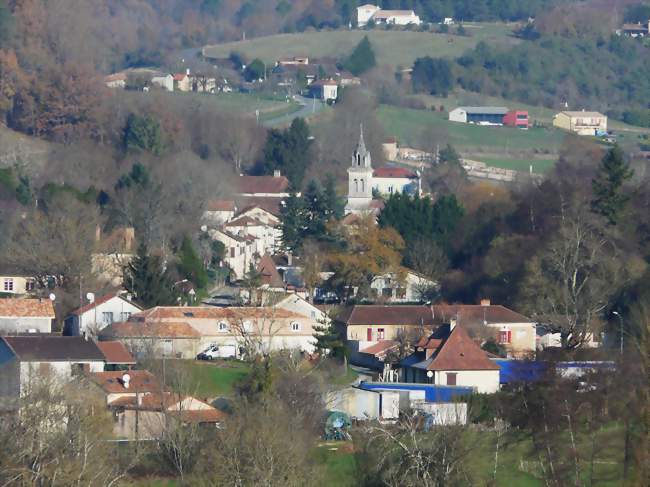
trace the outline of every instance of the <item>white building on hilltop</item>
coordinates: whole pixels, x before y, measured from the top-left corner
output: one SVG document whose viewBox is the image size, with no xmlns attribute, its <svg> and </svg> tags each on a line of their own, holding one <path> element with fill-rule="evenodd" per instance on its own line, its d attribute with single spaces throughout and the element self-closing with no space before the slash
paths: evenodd
<svg viewBox="0 0 650 487">
<path fill-rule="evenodd" d="M 421 21 L 413 10 L 384 10 L 377 6 L 370 4 L 365 4 L 357 8 L 357 23 L 359 27 L 364 27 L 372 20 L 375 24 L 392 25 L 400 25 L 404 26 L 409 24 L 420 25 Z"/>
</svg>

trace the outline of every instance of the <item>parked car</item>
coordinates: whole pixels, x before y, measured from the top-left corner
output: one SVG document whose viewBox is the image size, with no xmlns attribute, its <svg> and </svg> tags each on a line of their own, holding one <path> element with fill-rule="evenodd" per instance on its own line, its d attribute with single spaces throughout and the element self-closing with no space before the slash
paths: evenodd
<svg viewBox="0 0 650 487">
<path fill-rule="evenodd" d="M 210 345 L 207 349 L 197 355 L 197 360 L 214 360 L 218 358 L 236 358 L 236 345 Z"/>
</svg>

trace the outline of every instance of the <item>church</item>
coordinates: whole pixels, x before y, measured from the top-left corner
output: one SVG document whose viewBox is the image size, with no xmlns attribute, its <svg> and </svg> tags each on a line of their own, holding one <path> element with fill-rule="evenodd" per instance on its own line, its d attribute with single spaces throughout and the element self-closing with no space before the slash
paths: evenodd
<svg viewBox="0 0 650 487">
<path fill-rule="evenodd" d="M 410 194 L 421 194 L 421 180 L 419 172 L 400 167 L 384 167 L 373 170 L 370 152 L 366 148 L 363 136 L 363 128 L 361 125 L 359 140 L 352 156 L 351 165 L 348 169 L 348 194 L 345 214 L 356 214 L 377 213 L 384 206 L 381 198 L 396 192 L 406 192 Z"/>
</svg>

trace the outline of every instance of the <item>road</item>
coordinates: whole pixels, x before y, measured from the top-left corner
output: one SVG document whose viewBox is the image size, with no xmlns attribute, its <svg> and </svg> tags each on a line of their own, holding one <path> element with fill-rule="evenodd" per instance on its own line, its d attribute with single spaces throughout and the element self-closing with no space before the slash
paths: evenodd
<svg viewBox="0 0 650 487">
<path fill-rule="evenodd" d="M 325 106 L 327 105 L 320 100 L 307 98 L 302 96 L 296 95 L 293 99 L 302 106 L 300 109 L 294 112 L 265 120 L 262 125 L 269 127 L 287 125 L 295 118 L 299 117 L 303 118 L 307 118 L 321 111 Z"/>
</svg>

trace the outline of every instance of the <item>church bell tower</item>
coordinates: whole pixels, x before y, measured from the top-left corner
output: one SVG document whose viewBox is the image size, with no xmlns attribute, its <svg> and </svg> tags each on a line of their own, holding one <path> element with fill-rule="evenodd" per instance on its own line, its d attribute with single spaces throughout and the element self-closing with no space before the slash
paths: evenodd
<svg viewBox="0 0 650 487">
<path fill-rule="evenodd" d="M 348 180 L 349 178 L 347 204 L 345 210 L 346 213 L 358 213 L 370 210 L 372 199 L 372 182 L 373 172 L 370 153 L 366 148 L 363 136 L 363 127 L 360 125 L 360 134 L 358 143 L 353 153 L 352 158 L 351 165 L 348 169 Z"/>
</svg>

